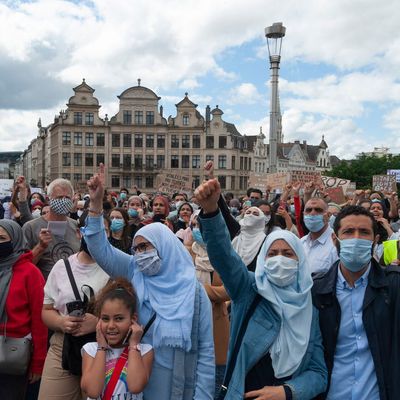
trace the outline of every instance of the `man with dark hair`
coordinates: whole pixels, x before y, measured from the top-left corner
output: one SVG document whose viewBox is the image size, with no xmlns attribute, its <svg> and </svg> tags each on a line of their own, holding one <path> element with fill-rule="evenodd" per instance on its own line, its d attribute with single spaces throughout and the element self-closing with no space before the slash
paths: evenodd
<svg viewBox="0 0 400 400">
<path fill-rule="evenodd" d="M 263 194 L 261 190 L 256 188 L 249 188 L 247 191 L 247 196 L 252 202 L 253 203 L 263 198 Z"/>
<path fill-rule="evenodd" d="M 335 220 L 333 239 L 339 254 L 339 260 L 326 272 L 315 276 L 313 290 L 313 303 L 319 310 L 320 325 L 325 351 L 325 359 L 329 375 L 328 391 L 322 397 L 330 400 L 355 399 L 400 399 L 400 386 L 398 381 L 400 377 L 400 273 L 396 270 L 384 270 L 372 256 L 378 227 L 374 218 L 367 210 L 359 206 L 348 206 L 339 212 Z"/>
</svg>

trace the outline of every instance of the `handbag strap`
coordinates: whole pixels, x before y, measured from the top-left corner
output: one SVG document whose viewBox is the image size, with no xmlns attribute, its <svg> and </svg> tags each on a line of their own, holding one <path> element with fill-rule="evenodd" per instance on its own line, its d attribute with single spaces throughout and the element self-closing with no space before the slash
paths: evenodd
<svg viewBox="0 0 400 400">
<path fill-rule="evenodd" d="M 245 333 L 247 329 L 248 323 L 257 306 L 261 300 L 262 296 L 257 293 L 251 304 L 241 325 L 234 347 L 231 357 L 227 366 L 226 372 L 225 374 L 224 381 L 221 387 L 221 391 L 224 395 L 227 392 L 228 386 L 232 376 L 235 366 L 238 353 Z"/>
<path fill-rule="evenodd" d="M 126 363 L 128 359 L 128 354 L 129 348 L 130 347 L 126 346 L 118 359 L 113 371 L 110 379 L 107 385 L 102 398 L 104 400 L 110 400 L 120 376 L 122 370 Z M 156 313 L 154 313 L 144 328 L 142 338 L 146 333 L 154 321 L 156 317 Z"/>
<path fill-rule="evenodd" d="M 123 368 L 125 365 L 128 359 L 128 354 L 129 350 L 128 346 L 126 346 L 118 359 L 114 368 L 110 379 L 105 389 L 104 394 L 102 398 L 104 400 L 110 400 L 120 376 Z"/>
<path fill-rule="evenodd" d="M 64 261 L 68 276 L 74 293 L 76 300 L 82 301 L 81 297 L 80 296 L 79 291 L 76 284 L 72 271 L 71 266 L 68 259 L 64 257 Z"/>
</svg>

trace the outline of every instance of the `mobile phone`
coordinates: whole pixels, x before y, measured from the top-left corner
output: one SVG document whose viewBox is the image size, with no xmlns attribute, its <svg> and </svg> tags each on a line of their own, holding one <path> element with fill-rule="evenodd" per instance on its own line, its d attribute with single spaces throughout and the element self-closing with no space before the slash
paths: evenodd
<svg viewBox="0 0 400 400">
<path fill-rule="evenodd" d="M 132 331 L 130 327 L 128 331 L 128 332 L 124 339 L 122 344 L 124 345 L 128 345 L 129 344 L 129 340 L 132 334 Z"/>
<path fill-rule="evenodd" d="M 250 207 L 252 206 L 252 204 L 251 200 L 246 200 L 244 203 L 245 206 Z"/>
<path fill-rule="evenodd" d="M 84 302 L 77 300 L 75 301 L 74 301 L 67 303 L 66 304 L 67 311 L 70 316 L 79 317 L 80 317 L 84 316 L 85 312 Z"/>
</svg>

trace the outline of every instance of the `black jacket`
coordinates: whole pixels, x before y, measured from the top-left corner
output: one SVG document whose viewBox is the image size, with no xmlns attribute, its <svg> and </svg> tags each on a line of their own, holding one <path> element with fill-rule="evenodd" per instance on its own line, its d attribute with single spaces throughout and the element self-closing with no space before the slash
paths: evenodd
<svg viewBox="0 0 400 400">
<path fill-rule="evenodd" d="M 363 322 L 374 363 L 381 400 L 400 400 L 400 273 L 396 267 L 385 270 L 372 258 L 368 282 L 363 303 Z M 325 359 L 328 370 L 328 391 L 332 372 L 337 338 L 340 326 L 341 310 L 336 295 L 336 286 L 339 260 L 325 273 L 319 274 L 314 277 L 314 285 L 312 290 L 314 306 L 319 310 L 319 319 L 325 354 Z M 321 395 L 319 399 L 324 399 L 327 395 Z"/>
</svg>

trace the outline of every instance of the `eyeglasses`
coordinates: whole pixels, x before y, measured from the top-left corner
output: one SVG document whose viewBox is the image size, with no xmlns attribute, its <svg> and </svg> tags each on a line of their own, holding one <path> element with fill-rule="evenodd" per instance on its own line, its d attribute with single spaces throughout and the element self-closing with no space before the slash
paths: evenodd
<svg viewBox="0 0 400 400">
<path fill-rule="evenodd" d="M 132 246 L 132 250 L 133 254 L 137 252 L 137 253 L 141 253 L 146 251 L 152 247 L 152 245 L 148 242 L 142 242 L 135 246 Z"/>
</svg>

